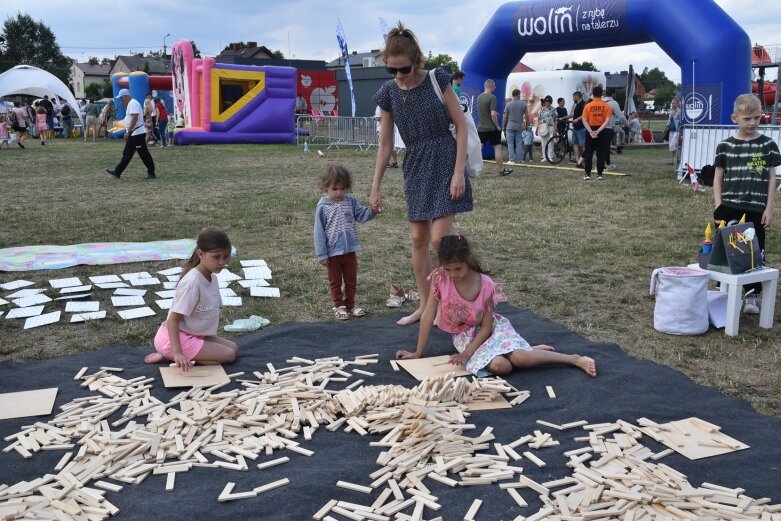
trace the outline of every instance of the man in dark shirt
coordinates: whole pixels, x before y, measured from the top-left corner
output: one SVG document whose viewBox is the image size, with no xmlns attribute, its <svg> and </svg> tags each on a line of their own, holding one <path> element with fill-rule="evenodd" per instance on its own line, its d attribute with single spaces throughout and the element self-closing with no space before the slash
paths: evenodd
<svg viewBox="0 0 781 521">
<path fill-rule="evenodd" d="M 577 163 L 585 147 L 586 133 L 585 128 L 582 122 L 582 116 L 583 110 L 586 104 L 580 92 L 576 91 L 573 94 L 573 100 L 575 104 L 572 111 L 569 115 L 561 119 L 566 121 L 571 120 L 573 124 L 572 136 L 570 142 L 573 148 L 574 159 L 570 159 L 570 163 Z"/>
<path fill-rule="evenodd" d="M 46 115 L 47 125 L 49 129 L 54 129 L 54 109 L 53 105 L 49 99 L 48 95 L 44 95 L 43 100 L 39 103 L 46 111 Z"/>
</svg>

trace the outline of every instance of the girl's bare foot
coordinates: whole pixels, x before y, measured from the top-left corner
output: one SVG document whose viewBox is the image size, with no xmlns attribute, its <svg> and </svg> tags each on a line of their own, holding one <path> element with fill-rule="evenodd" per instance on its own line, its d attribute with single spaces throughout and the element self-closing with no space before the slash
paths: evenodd
<svg viewBox="0 0 781 521">
<path fill-rule="evenodd" d="M 401 326 L 413 324 L 419 321 L 421 317 L 423 310 L 419 308 L 410 315 L 403 317 L 397 321 L 397 325 L 403 325 Z"/>
<path fill-rule="evenodd" d="M 150 364 L 156 364 L 160 363 L 164 361 L 164 359 L 163 355 L 157 352 L 155 352 L 148 355 L 144 358 L 145 363 Z"/>
<path fill-rule="evenodd" d="M 553 351 L 556 349 L 552 346 L 544 344 L 541 344 L 539 345 L 532 346 L 532 350 Z"/>
<path fill-rule="evenodd" d="M 579 356 L 573 365 L 583 370 L 587 374 L 592 377 L 597 377 L 596 365 L 595 361 L 591 357 Z"/>
</svg>

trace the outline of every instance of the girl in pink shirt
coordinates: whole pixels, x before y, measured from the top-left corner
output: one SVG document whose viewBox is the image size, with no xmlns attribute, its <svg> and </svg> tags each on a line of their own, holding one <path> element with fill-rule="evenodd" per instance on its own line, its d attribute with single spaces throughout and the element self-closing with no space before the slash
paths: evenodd
<svg viewBox="0 0 781 521">
<path fill-rule="evenodd" d="M 465 369 L 475 374 L 484 369 L 495 375 L 507 375 L 515 368 L 526 368 L 538 365 L 561 364 L 578 367 L 592 377 L 596 376 L 596 362 L 591 358 L 574 354 L 568 355 L 555 352 L 553 347 L 546 345 L 532 346 L 514 330 L 508 319 L 494 312 L 495 305 L 505 299 L 503 292 L 485 272 L 476 258 L 471 252 L 467 241 L 462 235 L 452 235 L 441 238 L 438 254 L 440 266 L 429 275 L 431 292 L 421 319 L 416 352 L 400 350 L 396 354 L 396 358 L 418 358 L 423 356 L 435 317 L 437 327 L 452 334 L 454 345 L 458 353 L 450 357 L 450 364 L 464 365 Z"/>
<path fill-rule="evenodd" d="M 48 129 L 46 118 L 46 109 L 42 106 L 40 104 L 36 110 L 36 126 L 41 140 L 41 144 L 45 146 L 45 135 Z"/>
<path fill-rule="evenodd" d="M 195 248 L 190 258 L 184 265 L 167 319 L 159 328 L 154 340 L 155 352 L 145 358 L 146 363 L 153 364 L 168 360 L 174 361 L 178 367 L 184 371 L 188 371 L 194 359 L 203 364 L 215 364 L 232 363 L 235 359 L 238 349 L 237 345 L 232 341 L 216 336 L 219 323 L 220 310 L 222 306 L 218 280 L 216 276 L 224 267 L 231 255 L 231 243 L 225 232 L 218 228 L 208 226 L 199 233 Z"/>
</svg>

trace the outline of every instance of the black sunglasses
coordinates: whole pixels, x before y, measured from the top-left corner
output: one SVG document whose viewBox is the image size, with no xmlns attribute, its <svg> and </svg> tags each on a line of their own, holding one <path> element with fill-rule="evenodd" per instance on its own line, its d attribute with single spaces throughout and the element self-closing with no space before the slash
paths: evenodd
<svg viewBox="0 0 781 521">
<path fill-rule="evenodd" d="M 395 76 L 397 73 L 408 74 L 412 71 L 412 65 L 407 66 L 399 68 L 387 67 L 386 66 L 386 71 L 391 75 Z"/>
</svg>

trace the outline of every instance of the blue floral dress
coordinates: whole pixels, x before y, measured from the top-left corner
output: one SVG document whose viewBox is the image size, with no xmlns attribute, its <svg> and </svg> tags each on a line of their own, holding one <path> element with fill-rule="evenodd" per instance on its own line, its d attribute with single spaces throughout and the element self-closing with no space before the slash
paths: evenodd
<svg viewBox="0 0 781 521">
<path fill-rule="evenodd" d="M 456 158 L 456 142 L 449 129 L 451 121 L 445 105 L 440 101 L 429 78 L 428 76 L 417 86 L 408 90 L 400 89 L 393 79 L 382 85 L 373 98 L 375 103 L 391 114 L 406 148 L 403 165 L 404 190 L 407 204 L 407 216 L 409 221 L 428 221 L 454 214 L 471 211 L 473 207 L 472 190 L 469 179 L 465 177 L 465 195 L 456 201 L 451 200 L 449 191 Z M 439 66 L 435 72 L 435 77 L 443 92 L 450 83 L 451 74 Z"/>
</svg>

